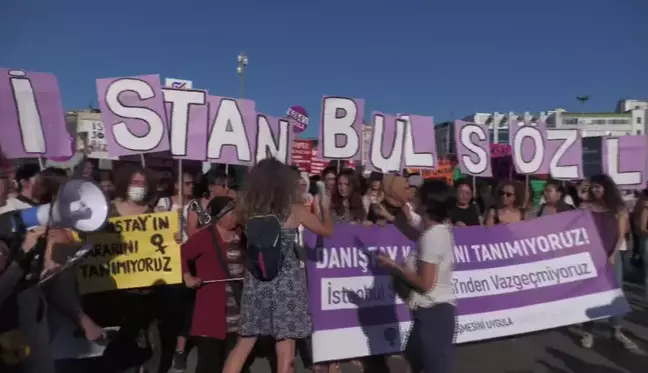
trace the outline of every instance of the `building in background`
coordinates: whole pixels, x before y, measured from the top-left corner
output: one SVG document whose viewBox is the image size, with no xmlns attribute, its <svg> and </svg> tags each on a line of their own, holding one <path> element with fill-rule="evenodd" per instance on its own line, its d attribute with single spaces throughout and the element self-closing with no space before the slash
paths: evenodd
<svg viewBox="0 0 648 373">
<path fill-rule="evenodd" d="M 616 111 L 620 113 L 623 113 L 634 110 L 648 110 L 648 100 L 624 99 L 622 99 L 617 102 L 617 106 Z"/>
<path fill-rule="evenodd" d="M 454 122 L 447 121 L 449 122 L 441 122 L 435 126 L 435 139 L 436 143 L 437 157 L 447 157 L 451 154 L 455 153 Z"/>
<path fill-rule="evenodd" d="M 529 122 L 534 121 L 543 121 L 547 123 L 548 128 L 561 129 L 579 129 L 582 137 L 641 135 L 648 134 L 648 100 L 623 99 L 617 103 L 616 112 L 589 113 L 585 112 L 568 112 L 563 109 L 558 109 L 537 113 L 526 112 L 522 113 L 509 112 L 475 113 L 465 116 L 462 120 L 473 123 L 483 124 L 488 126 L 491 144 L 509 144 L 509 124 L 521 121 Z M 435 126 L 435 132 L 438 156 L 446 156 L 455 152 L 454 122 L 442 122 Z"/>
<path fill-rule="evenodd" d="M 582 137 L 607 136 L 641 135 L 645 134 L 646 110 L 638 109 L 634 109 L 629 111 L 618 113 L 613 112 L 605 113 L 592 113 L 566 112 L 559 109 L 555 115 L 555 120 L 547 123 L 549 128 L 564 129 L 579 129 Z"/>
</svg>

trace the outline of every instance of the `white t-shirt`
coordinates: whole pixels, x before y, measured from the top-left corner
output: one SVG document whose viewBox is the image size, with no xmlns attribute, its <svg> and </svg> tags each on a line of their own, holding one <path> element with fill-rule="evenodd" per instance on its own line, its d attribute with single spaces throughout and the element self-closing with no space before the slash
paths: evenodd
<svg viewBox="0 0 648 373">
<path fill-rule="evenodd" d="M 432 227 L 423 232 L 419 240 L 419 245 L 418 250 L 412 252 L 407 261 L 407 266 L 412 270 L 418 270 L 418 263 L 420 261 L 437 265 L 437 279 L 435 287 L 431 290 L 424 294 L 413 291 L 408 302 L 412 309 L 419 307 L 427 308 L 442 303 L 456 304 L 456 301 L 452 286 L 454 265 L 453 256 L 453 251 L 454 241 L 452 233 L 452 226 L 445 224 L 440 224 Z"/>
</svg>

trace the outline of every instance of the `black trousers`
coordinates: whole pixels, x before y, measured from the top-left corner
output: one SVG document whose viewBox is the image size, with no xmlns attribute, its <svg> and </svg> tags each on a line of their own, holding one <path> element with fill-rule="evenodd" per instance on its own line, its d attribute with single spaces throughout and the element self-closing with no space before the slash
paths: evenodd
<svg viewBox="0 0 648 373">
<path fill-rule="evenodd" d="M 405 355 L 411 366 L 412 372 L 435 373 L 451 373 L 452 369 L 452 356 L 456 322 L 455 318 L 456 314 L 456 310 L 455 306 L 448 303 L 441 303 L 428 308 L 424 308 L 420 307 L 413 312 L 413 324 L 405 351 Z"/>
<path fill-rule="evenodd" d="M 228 355 L 233 349 L 236 344 L 238 334 L 229 332 L 224 340 L 205 337 L 191 337 L 197 351 L 197 364 L 195 373 L 209 373 L 222 372 L 226 360 Z M 249 373 L 251 365 L 254 361 L 254 355 L 251 354 L 245 364 L 242 373 Z"/>
</svg>

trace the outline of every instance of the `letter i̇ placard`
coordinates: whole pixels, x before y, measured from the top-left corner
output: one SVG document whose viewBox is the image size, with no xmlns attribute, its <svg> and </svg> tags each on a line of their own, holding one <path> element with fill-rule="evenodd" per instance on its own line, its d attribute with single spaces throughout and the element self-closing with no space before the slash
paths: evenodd
<svg viewBox="0 0 648 373">
<path fill-rule="evenodd" d="M 0 68 L 0 129 L 3 133 L 0 137 L 0 146 L 7 157 L 16 158 L 44 156 L 51 157 L 68 157 L 72 155 L 72 149 L 70 136 L 67 131 L 58 84 L 55 76 L 49 73 L 27 72 L 23 70 Z"/>
</svg>

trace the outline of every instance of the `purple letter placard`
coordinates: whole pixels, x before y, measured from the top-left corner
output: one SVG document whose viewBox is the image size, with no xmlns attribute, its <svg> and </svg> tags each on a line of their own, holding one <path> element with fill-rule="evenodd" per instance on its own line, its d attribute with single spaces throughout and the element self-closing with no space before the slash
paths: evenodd
<svg viewBox="0 0 648 373">
<path fill-rule="evenodd" d="M 398 117 L 406 121 L 406 129 L 404 149 L 404 168 L 409 168 L 432 169 L 436 168 L 437 163 L 436 150 L 436 144 L 433 117 L 416 115 L 400 114 Z"/>
<path fill-rule="evenodd" d="M 575 129 L 561 129 L 559 130 L 547 130 L 547 156 L 544 160 L 549 159 L 549 172 L 552 178 L 559 180 L 575 180 L 583 178 L 583 159 L 582 155 L 583 151 L 582 145 L 582 141 L 579 130 Z"/>
<path fill-rule="evenodd" d="M 255 163 L 257 129 L 255 104 L 252 100 L 230 98 L 214 96 L 208 96 L 209 112 L 207 148 L 207 159 L 221 163 L 247 166 L 251 166 Z M 197 146 L 197 144 L 190 144 L 190 146 Z"/>
<path fill-rule="evenodd" d="M 163 94 L 159 75 L 146 75 L 142 76 L 97 79 L 97 88 L 102 117 L 105 129 L 108 151 L 111 156 L 123 156 L 144 153 L 162 152 L 170 149 Z"/>
<path fill-rule="evenodd" d="M 270 156 L 273 157 L 286 164 L 290 164 L 292 152 L 293 132 L 295 128 L 294 124 L 289 118 L 278 118 L 258 113 L 257 119 L 256 158 L 257 162 Z"/>
<path fill-rule="evenodd" d="M 169 127 L 171 155 L 176 159 L 187 159 L 205 161 L 205 146 L 201 144 L 205 141 L 207 130 L 208 113 L 207 92 L 202 90 L 195 90 L 175 88 L 162 88 Z M 200 144 L 200 146 L 190 146 L 190 144 Z"/>
<path fill-rule="evenodd" d="M 462 121 L 455 121 L 454 128 L 458 162 L 462 173 L 482 177 L 491 177 L 492 173 L 489 143 L 489 134 L 488 129 L 485 125 L 481 124 L 470 123 Z"/>
<path fill-rule="evenodd" d="M 646 187 L 647 158 L 646 140 L 646 136 L 623 136 L 619 137 L 603 138 L 603 171 L 612 178 L 619 188 L 630 189 L 642 189 Z"/>
<path fill-rule="evenodd" d="M 355 160 L 361 160 L 362 156 L 361 151 L 361 145 L 364 109 L 364 100 L 344 97 L 331 96 L 323 98 L 322 105 L 318 154 L 324 159 Z"/>
<path fill-rule="evenodd" d="M 8 158 L 49 157 L 68 157 L 72 156 L 71 147 L 71 138 L 67 130 L 60 93 L 56 77 L 52 73 L 29 72 L 18 69 L 0 68 L 0 128 L 2 132 L 0 136 L 0 146 Z"/>
<path fill-rule="evenodd" d="M 372 171 L 377 171 L 382 173 L 399 172 L 402 170 L 405 144 L 405 135 L 407 124 L 406 120 L 398 118 L 378 112 L 373 112 L 373 128 L 371 148 L 366 166 L 367 170 Z"/>
<path fill-rule="evenodd" d="M 549 170 L 547 159 L 547 145 L 546 124 L 542 122 L 531 122 L 529 123 L 521 122 L 511 123 L 509 130 L 510 136 L 510 143 L 512 150 L 513 163 L 517 172 L 521 174 L 547 174 Z"/>
</svg>

